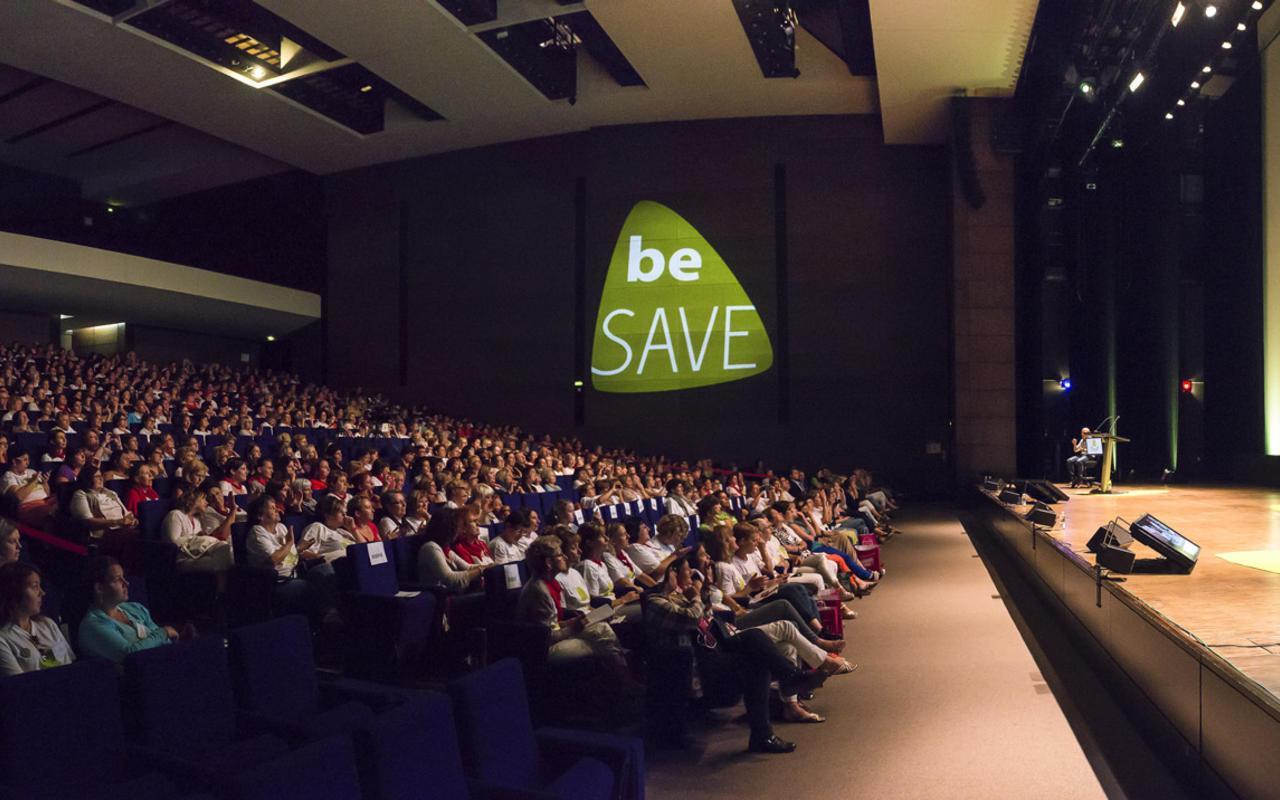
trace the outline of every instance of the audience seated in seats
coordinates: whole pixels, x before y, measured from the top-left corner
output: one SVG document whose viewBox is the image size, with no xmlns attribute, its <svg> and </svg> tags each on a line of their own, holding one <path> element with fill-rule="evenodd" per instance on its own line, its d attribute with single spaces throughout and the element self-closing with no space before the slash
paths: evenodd
<svg viewBox="0 0 1280 800">
<path fill-rule="evenodd" d="M 641 521 L 635 529 L 636 533 L 626 554 L 637 569 L 656 580 L 665 573 L 666 568 L 677 558 L 687 552 L 681 545 L 688 533 L 688 525 L 684 518 L 674 514 L 667 514 L 659 519 L 657 536 L 652 538 L 648 524 Z"/>
<path fill-rule="evenodd" d="M 592 659 L 613 672 L 619 688 L 633 687 L 634 683 L 616 635 L 606 622 L 588 623 L 583 614 L 572 612 L 566 604 L 565 592 L 557 577 L 568 570 L 567 560 L 561 548 L 561 539 L 556 536 L 539 536 L 528 548 L 526 558 L 531 578 L 521 591 L 517 606 L 517 618 L 521 621 L 542 625 L 550 629 L 548 661 L 552 664 Z"/>
<path fill-rule="evenodd" d="M 0 518 L 0 565 L 16 562 L 21 559 L 23 546 L 20 532 L 14 524 L 6 519 Z"/>
<path fill-rule="evenodd" d="M 615 592 L 615 582 L 609 573 L 603 557 L 608 546 L 603 525 L 597 522 L 590 522 L 580 527 L 578 532 L 562 539 L 562 545 L 570 565 L 570 572 L 576 572 L 594 604 L 604 601 L 610 604 L 619 616 L 628 621 L 639 621 L 641 612 L 638 591 L 633 587 L 623 585 L 623 592 Z"/>
<path fill-rule="evenodd" d="M 462 515 L 467 521 L 459 530 L 458 535 L 449 547 L 447 555 L 450 563 L 455 569 L 463 569 L 474 566 L 488 567 L 495 563 L 489 548 L 481 538 L 475 518 L 479 511 L 472 505 L 462 510 Z"/>
<path fill-rule="evenodd" d="M 528 512 L 523 509 L 515 509 L 508 513 L 502 532 L 499 537 L 490 540 L 489 547 L 494 563 L 502 564 L 523 561 L 529 544 L 537 537 Z"/>
<path fill-rule="evenodd" d="M 0 677 L 70 664 L 75 656 L 56 622 L 41 613 L 44 596 L 41 573 L 34 566 L 14 561 L 0 565 Z"/>
<path fill-rule="evenodd" d="M 617 522 L 609 524 L 606 530 L 608 545 L 603 554 L 603 560 L 615 585 L 628 589 L 649 588 L 656 585 L 656 580 L 638 569 L 629 556 L 628 551 L 631 541 L 628 523 Z M 630 520 L 637 527 L 643 523 L 638 520 Z"/>
<path fill-rule="evenodd" d="M 647 599 L 644 624 L 652 647 L 695 647 L 695 662 L 705 672 L 711 672 L 707 663 L 726 657 L 716 652 L 721 649 L 734 663 L 741 677 L 750 731 L 749 749 L 754 752 L 787 753 L 795 750 L 795 744 L 781 739 L 774 734 L 770 718 L 768 697 L 771 677 L 779 682 L 780 694 L 806 715 L 811 714 L 799 704 L 799 695 L 817 689 L 829 674 L 843 670 L 841 665 L 826 667 L 827 655 L 805 650 L 810 660 L 821 658 L 821 670 L 802 669 L 778 642 L 784 642 L 798 655 L 794 642 L 805 641 L 788 622 L 772 623 L 776 628 L 740 630 L 728 625 L 718 625 L 712 621 L 704 582 L 685 556 L 668 565 L 661 584 Z"/>
<path fill-rule="evenodd" d="M 249 567 L 272 570 L 276 575 L 275 597 L 286 613 L 293 612 L 305 614 L 315 624 L 334 611 L 336 604 L 336 585 L 333 567 L 317 549 L 301 549 L 295 543 L 294 534 L 283 523 L 276 500 L 264 494 L 255 499 L 248 509 L 249 518 L 253 526 L 246 543 L 246 560 Z"/>
<path fill-rule="evenodd" d="M 94 466 L 85 466 L 79 473 L 76 484 L 77 489 L 71 497 L 70 516 L 87 526 L 91 540 L 100 540 L 105 548 L 113 553 L 128 550 L 139 532 L 137 518 L 127 510 L 124 504 L 115 492 L 105 487 L 103 474 Z"/>
<path fill-rule="evenodd" d="M 12 454 L 8 469 L 0 483 L 4 492 L 14 498 L 17 506 L 17 516 L 21 522 L 39 528 L 46 528 L 57 509 L 56 498 L 50 493 L 47 475 L 30 467 L 30 456 L 26 451 L 16 450 Z"/>
<path fill-rule="evenodd" d="M 667 485 L 666 510 L 668 514 L 677 515 L 683 517 L 693 516 L 697 511 L 695 504 L 686 495 L 689 486 L 683 481 L 678 479 L 672 479 Z"/>
<path fill-rule="evenodd" d="M 131 482 L 125 498 L 125 509 L 136 518 L 138 514 L 138 506 L 142 503 L 161 499 L 153 485 L 156 474 L 156 468 L 146 462 L 138 462 L 131 470 Z"/>
<path fill-rule="evenodd" d="M 90 558 L 86 568 L 87 582 L 91 605 L 78 627 L 77 644 L 82 657 L 101 658 L 120 665 L 131 653 L 166 645 L 179 638 L 188 638 L 195 633 L 188 625 L 182 632 L 170 626 L 160 626 L 153 620 L 146 606 L 128 600 L 129 583 L 119 562 L 108 556 L 95 556 Z"/>
<path fill-rule="evenodd" d="M 378 528 L 382 539 L 387 540 L 395 539 L 416 534 L 423 523 L 420 519 L 408 516 L 407 502 L 403 493 L 397 490 L 383 493 L 381 504 L 385 515 L 378 521 Z"/>
<path fill-rule="evenodd" d="M 63 487 L 74 486 L 80 471 L 89 461 L 90 451 L 82 447 L 75 450 L 61 463 L 53 473 L 53 478 L 52 482 L 58 491 L 63 491 Z"/>
<path fill-rule="evenodd" d="M 232 546 L 229 535 L 208 535 L 203 532 L 201 520 L 208 505 L 208 490 L 195 490 L 185 494 L 175 502 L 174 506 L 165 517 L 162 524 L 162 536 L 178 548 L 178 569 L 188 571 L 222 573 L 230 569 L 233 563 Z M 214 534 L 223 532 L 221 528 Z"/>
<path fill-rule="evenodd" d="M 358 495 L 351 498 L 348 504 L 348 513 L 352 522 L 351 531 L 355 534 L 357 541 L 361 543 L 381 541 L 381 537 L 378 527 L 374 521 L 374 510 L 373 501 L 367 495 Z"/>
<path fill-rule="evenodd" d="M 346 508 L 342 499 L 332 495 L 328 495 L 319 503 L 320 519 L 310 524 L 304 529 L 300 543 L 301 550 L 314 553 L 326 561 L 331 562 L 345 555 L 346 548 L 350 545 L 358 543 L 357 537 L 352 531 L 354 523 L 346 513 Z"/>
</svg>

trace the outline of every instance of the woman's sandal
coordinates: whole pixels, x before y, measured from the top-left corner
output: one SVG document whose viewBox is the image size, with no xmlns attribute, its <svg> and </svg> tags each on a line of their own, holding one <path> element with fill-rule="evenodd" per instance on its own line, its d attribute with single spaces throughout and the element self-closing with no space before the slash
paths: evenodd
<svg viewBox="0 0 1280 800">
<path fill-rule="evenodd" d="M 784 709 L 783 716 L 784 721 L 795 723 L 822 723 L 826 721 L 826 718 L 822 716 L 801 707 L 798 709 L 793 706 L 789 706 Z"/>
<path fill-rule="evenodd" d="M 842 675 L 851 673 L 857 669 L 857 665 L 852 663 L 845 659 L 841 658 L 837 659 L 829 658 L 818 668 L 829 675 Z"/>
</svg>

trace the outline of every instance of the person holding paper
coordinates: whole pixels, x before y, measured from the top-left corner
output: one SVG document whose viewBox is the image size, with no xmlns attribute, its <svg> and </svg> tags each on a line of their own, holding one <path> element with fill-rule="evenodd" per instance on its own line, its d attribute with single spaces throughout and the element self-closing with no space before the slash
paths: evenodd
<svg viewBox="0 0 1280 800">
<path fill-rule="evenodd" d="M 490 541 L 490 553 L 495 563 L 502 564 L 523 561 L 529 544 L 538 536 L 531 523 L 529 510 L 515 509 L 508 514 L 505 526 L 500 536 Z"/>
<path fill-rule="evenodd" d="M 1072 455 L 1066 459 L 1071 477 L 1071 488 L 1075 488 L 1081 483 L 1085 481 L 1085 471 L 1090 459 L 1087 449 L 1088 436 L 1091 432 L 1089 428 L 1083 427 L 1080 433 L 1080 438 L 1072 440 Z"/>
</svg>

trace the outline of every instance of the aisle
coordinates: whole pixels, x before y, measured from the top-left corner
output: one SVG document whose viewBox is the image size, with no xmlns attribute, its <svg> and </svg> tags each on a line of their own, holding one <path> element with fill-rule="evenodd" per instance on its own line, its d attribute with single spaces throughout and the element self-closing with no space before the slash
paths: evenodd
<svg viewBox="0 0 1280 800">
<path fill-rule="evenodd" d="M 997 589 L 953 512 L 935 507 L 906 513 L 898 523 L 906 532 L 884 546 L 889 578 L 868 598 L 852 603 L 861 618 L 850 623 L 848 657 L 860 665 L 856 673 L 831 679 L 810 706 L 829 720 L 819 725 L 776 724 L 777 733 L 800 744 L 796 753 L 776 757 L 745 754 L 746 727 L 729 721 L 696 734 L 706 750 L 675 754 L 653 753 L 649 769 L 649 797 L 657 800 L 703 796 L 732 798 L 993 798 L 997 797 L 1084 798 L 1105 796 L 1065 717 L 997 593 Z"/>
</svg>

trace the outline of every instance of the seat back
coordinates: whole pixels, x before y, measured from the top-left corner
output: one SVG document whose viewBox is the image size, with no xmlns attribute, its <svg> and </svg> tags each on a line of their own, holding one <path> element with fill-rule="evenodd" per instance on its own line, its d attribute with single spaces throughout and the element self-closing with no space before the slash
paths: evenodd
<svg viewBox="0 0 1280 800">
<path fill-rule="evenodd" d="M 141 529 L 142 537 L 150 539 L 160 539 L 163 520 L 172 507 L 172 500 L 168 499 L 141 502 L 138 507 L 138 518 Z"/>
<path fill-rule="evenodd" d="M 300 615 L 287 615 L 272 620 L 235 629 L 229 633 L 229 654 L 234 694 L 239 707 L 252 712 L 268 713 L 285 718 L 298 718 L 315 712 L 320 706 L 319 686 L 315 671 L 311 634 L 306 619 Z"/>
<path fill-rule="evenodd" d="M 529 789 L 540 788 L 541 767 L 529 712 L 523 669 L 516 659 L 504 659 L 454 681 L 449 688 L 458 722 L 458 732 L 464 764 L 469 775 L 495 785 Z M 494 742 L 502 742 L 502 748 L 494 748 Z"/>
<path fill-rule="evenodd" d="M 405 583 L 412 583 L 417 582 L 417 559 L 419 550 L 428 541 L 423 533 L 392 540 L 391 543 L 399 579 Z"/>
<path fill-rule="evenodd" d="M 450 700 L 440 692 L 427 692 L 415 696 L 398 706 L 379 715 L 371 726 L 355 735 L 363 766 L 366 766 L 365 800 L 398 800 L 402 798 L 426 796 L 451 800 L 466 800 L 469 796 Z"/>
<path fill-rule="evenodd" d="M 519 561 L 508 564 L 496 565 L 488 568 L 482 573 L 486 604 L 486 616 L 493 618 L 508 618 L 513 617 L 522 587 L 528 582 L 529 576 L 527 562 Z M 520 584 L 514 587 L 508 587 L 508 568 L 514 568 Z"/>
<path fill-rule="evenodd" d="M 116 782 L 123 774 L 120 750 L 124 739 L 118 683 L 114 666 L 103 660 L 87 659 L 69 665 L 0 679 L 0 774 L 4 783 L 14 788 L 40 792 L 42 796 L 78 796 L 77 787 L 100 789 L 102 784 Z"/>
<path fill-rule="evenodd" d="M 346 564 L 350 574 L 352 583 L 351 587 L 356 593 L 394 596 L 400 589 L 394 559 L 394 550 L 382 542 L 349 545 L 346 550 Z"/>
<path fill-rule="evenodd" d="M 122 686 L 127 711 L 126 724 L 137 742 L 173 754 L 188 753 L 192 747 L 213 748 L 233 741 L 236 735 L 235 713 L 225 640 L 216 636 L 203 636 L 195 639 L 135 653 L 125 659 Z"/>
<path fill-rule="evenodd" d="M 292 751 L 257 767 L 237 774 L 231 780 L 233 796 L 239 800 L 276 800 L 287 797 L 326 799 L 359 800 L 362 796 L 351 738 L 343 736 L 324 739 Z"/>
</svg>

